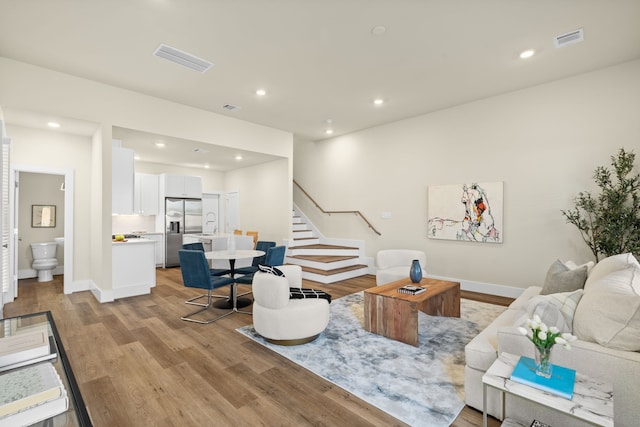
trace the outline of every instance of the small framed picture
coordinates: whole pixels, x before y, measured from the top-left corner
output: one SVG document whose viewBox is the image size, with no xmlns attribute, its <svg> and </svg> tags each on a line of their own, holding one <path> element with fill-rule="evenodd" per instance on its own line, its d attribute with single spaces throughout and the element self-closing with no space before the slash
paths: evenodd
<svg viewBox="0 0 640 427">
<path fill-rule="evenodd" d="M 32 205 L 32 228 L 51 228 L 56 227 L 56 205 Z"/>
</svg>

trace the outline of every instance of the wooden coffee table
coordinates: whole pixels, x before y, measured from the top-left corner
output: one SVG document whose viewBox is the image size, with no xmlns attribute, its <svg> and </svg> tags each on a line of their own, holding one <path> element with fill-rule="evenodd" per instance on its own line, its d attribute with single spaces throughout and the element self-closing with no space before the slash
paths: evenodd
<svg viewBox="0 0 640 427">
<path fill-rule="evenodd" d="M 364 326 L 365 330 L 418 347 L 418 310 L 430 315 L 453 317 L 460 317 L 460 283 L 427 278 L 423 278 L 419 284 L 412 283 L 410 279 L 406 278 L 398 281 L 364 290 Z M 427 291 L 417 295 L 409 295 L 397 292 L 397 288 L 411 284 L 426 287 Z"/>
</svg>

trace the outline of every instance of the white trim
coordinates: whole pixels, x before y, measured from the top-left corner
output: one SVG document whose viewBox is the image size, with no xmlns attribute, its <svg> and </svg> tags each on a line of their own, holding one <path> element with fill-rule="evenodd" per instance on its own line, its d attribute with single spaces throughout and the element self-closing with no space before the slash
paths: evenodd
<svg viewBox="0 0 640 427">
<path fill-rule="evenodd" d="M 479 282 L 471 281 L 460 279 L 441 276 L 426 275 L 426 277 L 442 280 L 453 281 L 460 282 L 461 290 L 483 293 L 485 294 L 512 298 L 516 298 L 520 296 L 525 289 L 501 285 Z"/>
<path fill-rule="evenodd" d="M 97 287 L 97 285 L 91 281 L 89 290 L 93 294 L 97 301 L 101 303 L 112 302 L 114 301 L 114 295 L 112 290 L 107 290 L 105 291 Z"/>
</svg>

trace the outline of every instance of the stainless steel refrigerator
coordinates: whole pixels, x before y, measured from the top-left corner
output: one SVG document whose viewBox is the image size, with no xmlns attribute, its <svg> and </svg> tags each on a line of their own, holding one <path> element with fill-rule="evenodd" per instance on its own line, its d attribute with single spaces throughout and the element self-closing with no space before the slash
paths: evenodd
<svg viewBox="0 0 640 427">
<path fill-rule="evenodd" d="M 182 247 L 184 234 L 197 234 L 202 233 L 202 199 L 165 198 L 165 267 L 172 267 L 179 266 L 179 261 L 178 252 Z"/>
</svg>

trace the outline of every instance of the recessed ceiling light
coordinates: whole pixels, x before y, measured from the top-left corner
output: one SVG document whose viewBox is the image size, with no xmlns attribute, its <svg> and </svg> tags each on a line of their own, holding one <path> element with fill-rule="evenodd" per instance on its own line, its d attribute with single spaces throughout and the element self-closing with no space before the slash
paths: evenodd
<svg viewBox="0 0 640 427">
<path fill-rule="evenodd" d="M 48 122 L 47 125 L 52 128 L 59 128 L 60 126 L 60 124 L 56 122 Z"/>
<path fill-rule="evenodd" d="M 134 155 L 134 160 L 139 161 L 141 159 L 139 155 Z"/>
<path fill-rule="evenodd" d="M 520 53 L 519 57 L 522 59 L 532 58 L 531 57 L 535 55 L 535 51 L 531 49 L 527 50 L 526 50 Z"/>
<path fill-rule="evenodd" d="M 242 160 L 243 158 L 243 156 L 241 155 L 236 155 L 235 158 L 237 160 Z"/>
<path fill-rule="evenodd" d="M 165 147 L 165 143 L 161 141 L 156 141 L 154 145 L 159 148 L 161 148 Z"/>
<path fill-rule="evenodd" d="M 328 136 L 329 135 L 333 134 L 334 131 L 331 129 L 326 129 L 325 132 Z"/>
<path fill-rule="evenodd" d="M 204 167 L 205 169 L 209 169 L 210 167 L 210 165 L 209 164 L 205 164 Z"/>
<path fill-rule="evenodd" d="M 384 100 L 380 98 L 378 98 L 373 101 L 373 102 L 375 105 L 379 105 L 378 106 L 383 104 L 384 102 Z"/>
<path fill-rule="evenodd" d="M 266 90 L 262 89 L 258 89 L 257 91 L 256 89 L 256 95 L 258 96 L 262 96 L 266 95 Z"/>
</svg>

